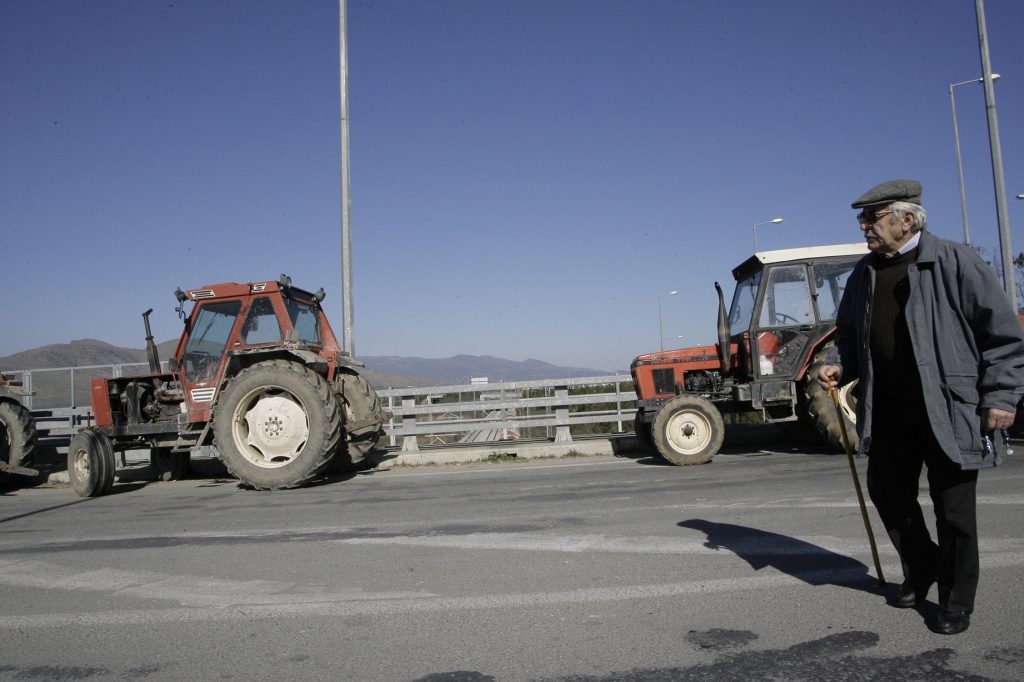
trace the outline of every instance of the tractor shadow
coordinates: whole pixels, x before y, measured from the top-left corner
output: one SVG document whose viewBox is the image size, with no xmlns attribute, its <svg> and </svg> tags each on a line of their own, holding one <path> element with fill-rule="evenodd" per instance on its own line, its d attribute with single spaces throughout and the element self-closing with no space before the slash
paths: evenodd
<svg viewBox="0 0 1024 682">
<path fill-rule="evenodd" d="M 675 524 L 679 527 L 701 531 L 706 535 L 705 547 L 716 551 L 723 550 L 730 551 L 745 561 L 756 571 L 772 568 L 811 585 L 834 585 L 881 596 L 887 593 L 864 563 L 814 544 L 792 537 L 745 526 L 710 521 L 705 519 L 690 519 Z"/>
</svg>

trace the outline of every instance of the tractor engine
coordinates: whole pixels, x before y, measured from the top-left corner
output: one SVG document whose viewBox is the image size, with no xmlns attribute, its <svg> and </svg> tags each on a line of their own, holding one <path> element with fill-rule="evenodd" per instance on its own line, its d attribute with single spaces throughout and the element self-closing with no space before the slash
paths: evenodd
<svg viewBox="0 0 1024 682">
<path fill-rule="evenodd" d="M 722 377 L 720 371 L 694 371 L 686 373 L 684 380 L 684 387 L 687 392 L 700 393 L 710 393 L 721 389 L 722 385 Z"/>
</svg>

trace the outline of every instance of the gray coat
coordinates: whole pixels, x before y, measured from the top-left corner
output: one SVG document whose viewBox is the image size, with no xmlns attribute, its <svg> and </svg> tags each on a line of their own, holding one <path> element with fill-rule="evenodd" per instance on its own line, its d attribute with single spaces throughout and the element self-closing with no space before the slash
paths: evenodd
<svg viewBox="0 0 1024 682">
<path fill-rule="evenodd" d="M 981 409 L 992 407 L 1014 412 L 1024 385 L 1024 332 L 990 266 L 968 247 L 922 232 L 916 261 L 908 267 L 910 291 L 905 317 L 921 379 L 926 411 L 933 433 L 947 455 L 965 469 L 985 468 L 998 464 L 994 455 L 983 456 Z M 836 343 L 831 360 L 843 367 L 842 383 L 858 379 L 857 423 L 861 453 L 870 450 L 873 383 L 869 345 L 872 296 L 875 274 L 871 254 L 860 261 L 851 274 L 838 310 Z"/>
</svg>

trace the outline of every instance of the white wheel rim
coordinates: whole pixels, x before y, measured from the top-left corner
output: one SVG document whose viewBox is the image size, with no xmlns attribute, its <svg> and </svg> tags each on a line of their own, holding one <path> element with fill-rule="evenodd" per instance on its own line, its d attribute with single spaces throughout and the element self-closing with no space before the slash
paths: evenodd
<svg viewBox="0 0 1024 682">
<path fill-rule="evenodd" d="M 233 421 L 233 439 L 240 453 L 252 464 L 266 468 L 277 468 L 285 466 L 294 460 L 301 452 L 309 437 L 309 425 L 306 411 L 296 397 L 280 388 L 261 387 L 245 396 L 236 409 Z"/>
<path fill-rule="evenodd" d="M 698 412 L 690 411 L 681 411 L 670 418 L 666 426 L 666 439 L 672 449 L 683 455 L 694 455 L 699 453 L 707 447 L 712 437 L 712 429 L 710 421 L 703 415 Z"/>
<path fill-rule="evenodd" d="M 88 453 L 83 449 L 78 449 L 74 454 L 73 461 L 73 465 L 76 476 L 79 480 L 84 480 L 88 479 L 90 472 L 90 460 Z"/>
</svg>

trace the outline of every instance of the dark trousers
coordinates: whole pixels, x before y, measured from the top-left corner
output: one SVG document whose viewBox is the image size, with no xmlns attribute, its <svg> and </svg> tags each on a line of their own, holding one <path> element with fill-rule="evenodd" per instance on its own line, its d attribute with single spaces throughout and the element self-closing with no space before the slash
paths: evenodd
<svg viewBox="0 0 1024 682">
<path fill-rule="evenodd" d="M 916 585 L 937 578 L 940 607 L 953 611 L 972 612 L 979 574 L 979 560 L 976 515 L 976 491 L 977 471 L 963 471 L 943 453 L 928 428 L 908 428 L 905 422 L 902 428 L 884 428 L 872 437 L 867 476 L 869 494 L 900 557 L 905 579 Z M 932 540 L 918 500 L 918 489 L 922 465 L 926 465 L 929 490 L 936 516 L 937 544 Z"/>
</svg>

